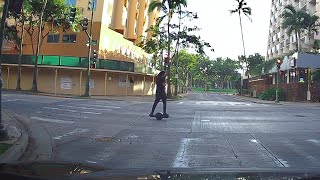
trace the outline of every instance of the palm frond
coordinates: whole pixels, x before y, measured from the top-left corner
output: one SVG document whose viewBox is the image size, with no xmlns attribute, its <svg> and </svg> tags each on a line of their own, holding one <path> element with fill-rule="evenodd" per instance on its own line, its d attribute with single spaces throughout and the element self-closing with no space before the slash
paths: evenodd
<svg viewBox="0 0 320 180">
<path fill-rule="evenodd" d="M 285 5 L 285 10 L 287 10 L 291 12 L 292 14 L 296 14 L 297 12 L 295 8 L 291 5 L 287 5 L 286 7 Z"/>
<path fill-rule="evenodd" d="M 159 9 L 163 8 L 161 9 L 165 8 L 161 2 L 157 1 L 153 0 L 155 1 L 153 1 L 149 4 L 148 13 L 150 13 L 154 11 L 155 9 Z"/>
</svg>

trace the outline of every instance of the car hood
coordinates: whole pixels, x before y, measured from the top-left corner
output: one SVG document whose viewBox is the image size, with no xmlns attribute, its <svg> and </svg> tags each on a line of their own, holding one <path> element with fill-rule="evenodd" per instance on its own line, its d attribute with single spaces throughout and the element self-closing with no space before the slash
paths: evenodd
<svg viewBox="0 0 320 180">
<path fill-rule="evenodd" d="M 262 179 L 284 179 L 315 179 L 320 178 L 320 168 L 296 169 L 290 168 L 277 168 L 273 169 L 267 168 L 182 168 L 154 169 L 107 169 L 102 167 L 79 163 L 56 162 L 42 161 L 40 162 L 27 162 L 0 164 L 0 175 L 1 179 L 80 179 L 110 179 L 114 180 L 123 179 L 186 179 L 190 180 L 223 179 L 237 179 L 242 180 L 249 179 L 253 179 L 257 180 Z"/>
</svg>

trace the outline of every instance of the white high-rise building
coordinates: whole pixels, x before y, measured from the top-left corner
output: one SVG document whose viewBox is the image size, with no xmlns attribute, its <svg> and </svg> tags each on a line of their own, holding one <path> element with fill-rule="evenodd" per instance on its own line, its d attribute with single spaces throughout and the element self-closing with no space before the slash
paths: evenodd
<svg viewBox="0 0 320 180">
<path fill-rule="evenodd" d="M 296 50 L 296 37 L 294 33 L 288 37 L 286 30 L 282 28 L 282 24 L 283 20 L 282 15 L 285 9 L 285 6 L 290 5 L 290 4 L 297 9 L 303 9 L 311 14 L 315 14 L 320 16 L 320 0 L 272 0 L 272 1 L 269 30 L 268 47 L 267 55 L 269 60 L 271 59 L 286 55 L 291 51 Z M 303 50 L 310 48 L 313 44 L 315 39 L 320 39 L 320 34 L 313 34 L 310 39 L 303 31 L 300 36 L 301 40 L 300 42 L 301 44 L 300 48 Z"/>
</svg>

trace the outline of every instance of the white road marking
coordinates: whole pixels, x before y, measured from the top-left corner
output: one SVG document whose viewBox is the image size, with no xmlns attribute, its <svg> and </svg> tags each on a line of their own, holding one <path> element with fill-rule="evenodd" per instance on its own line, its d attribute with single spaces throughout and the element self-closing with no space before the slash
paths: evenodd
<svg viewBox="0 0 320 180">
<path fill-rule="evenodd" d="M 253 106 L 252 104 L 239 102 L 232 102 L 216 101 L 199 101 L 195 103 L 198 105 L 207 105 L 222 106 Z"/>
<path fill-rule="evenodd" d="M 20 101 L 22 99 L 5 99 L 1 102 L 9 102 Z"/>
<path fill-rule="evenodd" d="M 66 109 L 59 108 L 49 107 L 44 107 L 42 108 L 54 110 L 59 110 L 64 111 L 77 113 L 78 112 L 79 113 L 88 114 L 92 114 L 99 115 L 103 113 L 95 112 L 90 112 L 86 111 L 86 112 L 79 111 Z"/>
<path fill-rule="evenodd" d="M 109 108 L 118 109 L 121 107 L 113 106 L 100 105 L 90 104 L 77 104 L 80 106 L 85 106 L 98 107 Z"/>
<path fill-rule="evenodd" d="M 101 109 L 91 108 L 93 107 L 89 108 L 91 107 L 86 107 L 72 106 L 63 105 L 59 105 L 57 106 L 70 108 L 81 109 L 90 109 L 100 111 L 110 111 L 110 109 Z"/>
<path fill-rule="evenodd" d="M 59 140 L 64 137 L 67 137 L 72 135 L 84 133 L 90 131 L 88 129 L 84 129 L 78 128 L 73 131 L 67 133 L 63 135 L 55 137 L 53 137 L 53 139 L 58 140 Z"/>
<path fill-rule="evenodd" d="M 31 119 L 47 122 L 59 123 L 66 124 L 71 124 L 75 122 L 71 121 L 67 121 L 55 119 L 45 118 L 38 117 L 34 116 L 36 117 L 30 117 Z"/>
<path fill-rule="evenodd" d="M 187 150 L 186 150 L 189 144 L 190 140 L 189 138 L 183 138 L 181 141 L 179 149 L 177 154 L 175 158 L 175 161 L 173 163 L 173 167 L 175 168 L 179 167 L 177 168 L 187 168 L 188 166 L 188 159 L 186 159 L 185 155 Z"/>
<path fill-rule="evenodd" d="M 65 109 L 50 107 L 44 107 L 42 108 L 54 110 L 58 110 L 70 112 L 78 112 L 74 110 Z"/>
<path fill-rule="evenodd" d="M 320 141 L 315 139 L 310 139 L 305 141 L 311 142 L 315 144 L 320 144 Z"/>
<path fill-rule="evenodd" d="M 183 104 L 185 102 L 180 102 L 177 104 Z"/>
<path fill-rule="evenodd" d="M 103 113 L 93 112 L 79 112 L 85 114 L 90 114 L 101 115 Z"/>
<path fill-rule="evenodd" d="M 259 142 L 255 139 L 251 139 L 250 141 L 254 143 L 258 143 Z"/>
<path fill-rule="evenodd" d="M 86 160 L 86 162 L 93 164 L 96 164 L 98 162 Z"/>
<path fill-rule="evenodd" d="M 277 159 L 279 160 L 275 162 L 277 163 L 281 162 L 281 166 L 279 165 L 280 167 L 284 167 L 282 166 L 286 167 L 290 167 L 290 164 L 286 161 L 282 159 Z"/>
<path fill-rule="evenodd" d="M 201 122 L 210 122 L 212 120 L 203 119 L 205 120 L 201 120 Z"/>
</svg>

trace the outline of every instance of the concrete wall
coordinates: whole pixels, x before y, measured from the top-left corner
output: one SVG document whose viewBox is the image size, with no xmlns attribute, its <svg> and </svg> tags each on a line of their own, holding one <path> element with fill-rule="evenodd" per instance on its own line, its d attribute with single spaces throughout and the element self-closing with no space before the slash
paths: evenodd
<svg viewBox="0 0 320 180">
<path fill-rule="evenodd" d="M 128 74 L 124 72 L 117 72 L 97 71 L 93 70 L 91 73 L 91 78 L 94 83 L 94 87 L 90 89 L 91 95 L 110 96 L 108 95 L 119 96 L 129 96 L 136 95 L 134 96 L 153 95 L 155 92 L 155 88 L 152 76 L 136 74 Z M 67 69 L 55 67 L 48 67 L 40 66 L 38 69 L 38 90 L 41 92 L 56 94 L 73 95 L 78 96 L 83 95 L 85 91 L 86 73 L 86 69 Z M 5 65 L 2 66 L 4 89 L 16 89 L 17 77 L 17 66 Z M 22 68 L 21 77 L 21 86 L 22 90 L 30 90 L 32 86 L 33 72 L 33 66 L 26 66 Z M 122 84 L 118 82 L 121 77 L 130 80 L 130 75 L 134 81 L 130 81 L 133 83 Z M 67 84 L 63 84 L 64 81 Z"/>
</svg>

